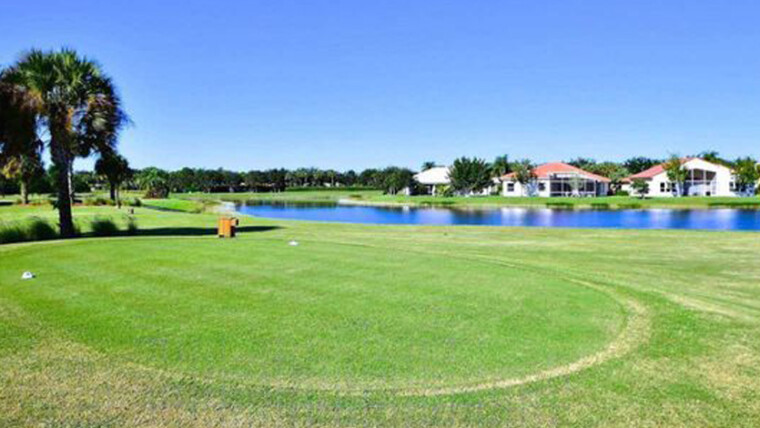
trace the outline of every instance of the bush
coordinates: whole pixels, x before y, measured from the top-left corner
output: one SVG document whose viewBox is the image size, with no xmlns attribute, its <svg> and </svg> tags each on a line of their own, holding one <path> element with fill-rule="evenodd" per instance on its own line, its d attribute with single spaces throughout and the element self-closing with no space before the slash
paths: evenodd
<svg viewBox="0 0 760 428">
<path fill-rule="evenodd" d="M 618 208 L 623 209 L 641 209 L 642 207 L 642 205 L 637 203 L 623 203 L 625 204 L 620 204 L 619 203 Z"/>
<path fill-rule="evenodd" d="M 126 231 L 127 235 L 136 235 L 138 231 L 138 226 L 135 218 L 130 216 L 127 221 Z"/>
<path fill-rule="evenodd" d="M 83 204 L 87 206 L 111 206 L 115 205 L 115 202 L 110 199 L 109 199 L 102 197 L 96 197 L 94 198 L 88 198 L 83 201 Z"/>
<path fill-rule="evenodd" d="M 135 197 L 134 198 L 128 199 L 122 201 L 124 205 L 132 207 L 140 207 L 143 205 L 142 202 L 139 198 Z"/>
<path fill-rule="evenodd" d="M 726 208 L 749 209 L 760 209 L 760 201 L 748 201 L 735 201 L 713 202 L 709 202 L 708 205 L 711 208 Z"/>
<path fill-rule="evenodd" d="M 58 238 L 58 233 L 54 226 L 45 220 L 38 218 L 34 218 L 27 222 L 19 222 L 0 224 L 0 244 L 45 240 L 55 239 Z"/>
<path fill-rule="evenodd" d="M 616 196 L 626 197 L 630 196 L 630 191 L 618 190 L 613 194 Z"/>
<path fill-rule="evenodd" d="M 454 191 L 452 187 L 448 185 L 441 185 L 436 187 L 436 196 L 448 197 L 452 197 L 454 195 Z"/>
<path fill-rule="evenodd" d="M 547 208 L 560 209 L 573 209 L 575 205 L 569 202 L 548 202 L 545 204 Z"/>
<path fill-rule="evenodd" d="M 609 203 L 595 202 L 596 203 L 591 203 L 591 208 L 593 209 L 604 210 L 608 210 L 611 208 Z"/>
<path fill-rule="evenodd" d="M 119 230 L 117 226 L 112 219 L 108 218 L 94 218 L 91 223 L 91 228 L 93 236 L 113 236 L 118 234 Z"/>
<path fill-rule="evenodd" d="M 6 244 L 11 243 L 22 242 L 27 240 L 27 235 L 23 229 L 17 225 L 13 224 L 0 224 L 0 244 Z"/>
<path fill-rule="evenodd" d="M 32 241 L 49 240 L 58 238 L 58 231 L 49 223 L 45 219 L 36 218 L 32 219 L 27 228 L 27 240 Z"/>
</svg>

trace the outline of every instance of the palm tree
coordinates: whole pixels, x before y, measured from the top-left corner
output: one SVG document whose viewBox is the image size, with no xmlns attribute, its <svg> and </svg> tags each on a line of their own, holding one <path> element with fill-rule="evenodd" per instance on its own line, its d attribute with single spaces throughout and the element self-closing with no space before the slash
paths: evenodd
<svg viewBox="0 0 760 428">
<path fill-rule="evenodd" d="M 513 163 L 511 167 L 515 175 L 514 177 L 517 182 L 520 183 L 523 190 L 523 195 L 531 195 L 535 192 L 533 188 L 536 180 L 536 176 L 534 170 L 535 166 L 529 159 L 523 159 Z"/>
<path fill-rule="evenodd" d="M 501 156 L 497 156 L 494 160 L 490 165 L 492 177 L 498 178 L 502 176 L 511 172 L 511 166 L 509 160 L 508 155 L 503 155 Z"/>
<path fill-rule="evenodd" d="M 663 166 L 667 174 L 668 179 L 675 186 L 675 196 L 682 196 L 683 192 L 683 183 L 685 182 L 689 172 L 683 167 L 683 163 L 680 157 L 676 155 L 672 155 L 667 162 Z"/>
<path fill-rule="evenodd" d="M 0 74 L 0 82 L 10 90 L 0 92 L 3 96 L 18 100 L 16 104 L 33 113 L 36 123 L 41 123 L 46 128 L 51 160 L 57 171 L 56 179 L 58 196 L 57 200 L 61 237 L 72 237 L 75 232 L 71 208 L 73 202 L 72 189 L 72 170 L 75 157 L 89 156 L 93 151 L 102 153 L 112 150 L 116 143 L 118 131 L 127 121 L 114 85 L 109 77 L 104 74 L 97 63 L 79 55 L 74 50 L 65 49 L 58 51 L 45 52 L 34 50 L 25 55 L 15 64 Z"/>
<path fill-rule="evenodd" d="M 132 172 L 129 166 L 127 159 L 120 155 L 114 152 L 104 152 L 95 164 L 95 172 L 100 175 L 106 178 L 109 184 L 110 196 L 111 200 L 117 203 L 117 206 L 121 207 L 119 195 L 119 187 L 122 183 L 130 178 Z"/>
<path fill-rule="evenodd" d="M 425 171 L 435 167 L 436 166 L 435 162 L 431 161 L 426 161 L 422 163 L 421 171 Z"/>
</svg>

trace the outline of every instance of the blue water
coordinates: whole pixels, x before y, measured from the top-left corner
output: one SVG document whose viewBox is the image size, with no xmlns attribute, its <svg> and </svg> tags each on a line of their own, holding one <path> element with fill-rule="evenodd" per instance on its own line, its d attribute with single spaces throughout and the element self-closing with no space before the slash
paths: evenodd
<svg viewBox="0 0 760 428">
<path fill-rule="evenodd" d="M 429 207 L 381 207 L 326 204 L 270 203 L 237 205 L 237 211 L 242 214 L 267 218 L 370 224 L 460 225 L 521 226 L 580 228 L 672 229 L 733 230 L 760 230 L 760 210 L 726 209 L 708 209 L 694 210 L 672 209 L 610 210 L 572 210 L 512 207 L 472 209 Z"/>
</svg>

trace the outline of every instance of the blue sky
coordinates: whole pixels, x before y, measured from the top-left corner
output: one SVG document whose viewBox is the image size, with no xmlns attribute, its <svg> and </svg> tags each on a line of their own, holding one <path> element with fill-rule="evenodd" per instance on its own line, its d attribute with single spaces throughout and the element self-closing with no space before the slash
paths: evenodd
<svg viewBox="0 0 760 428">
<path fill-rule="evenodd" d="M 120 149 L 136 167 L 155 165 L 171 169 L 183 166 L 222 167 L 239 170 L 307 166 L 342 169 L 391 165 L 417 167 L 426 159 L 446 163 L 461 155 L 491 158 L 499 154 L 545 162 L 580 156 L 617 160 L 638 154 L 656 157 L 714 149 L 727 156 L 760 155 L 760 5 L 755 1 L 432 1 L 173 1 L 37 1 L 32 6 L 21 1 L 4 2 L 0 16 L 0 64 L 8 65 L 26 49 L 68 46 L 98 60 L 118 85 L 134 125 L 122 134 Z"/>
</svg>

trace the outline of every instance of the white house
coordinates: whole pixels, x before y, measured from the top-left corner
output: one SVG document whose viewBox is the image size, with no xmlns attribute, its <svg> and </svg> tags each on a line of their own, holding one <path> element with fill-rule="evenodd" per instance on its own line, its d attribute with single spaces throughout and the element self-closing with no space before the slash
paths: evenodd
<svg viewBox="0 0 760 428">
<path fill-rule="evenodd" d="M 419 183 L 427 188 L 429 194 L 436 195 L 438 186 L 447 186 L 450 184 L 449 173 L 449 167 L 441 166 L 435 166 L 437 167 L 430 168 L 417 174 L 415 174 L 413 178 Z"/>
<path fill-rule="evenodd" d="M 684 196 L 740 196 L 736 189 L 735 178 L 732 170 L 725 166 L 709 162 L 699 158 L 682 158 L 681 163 L 683 169 L 687 170 L 688 174 L 682 190 Z M 633 179 L 644 179 L 649 185 L 648 196 L 659 197 L 671 197 L 675 195 L 676 189 L 673 183 L 669 180 L 664 163 L 630 176 L 623 180 L 622 190 L 628 191 L 632 195 L 639 195 L 632 187 Z"/>
<path fill-rule="evenodd" d="M 433 195 L 438 195 L 440 186 L 449 186 L 451 183 L 449 176 L 450 167 L 438 166 L 426 170 L 414 175 L 413 178 L 419 183 L 427 188 L 427 193 Z M 481 191 L 482 192 L 470 194 L 473 195 L 489 195 L 493 191 L 497 189 L 500 182 L 499 179 L 494 178 L 492 184 Z"/>
<path fill-rule="evenodd" d="M 539 196 L 544 197 L 567 196 L 582 197 L 607 195 L 609 188 L 610 179 L 561 162 L 551 162 L 536 167 L 533 171 L 535 178 L 531 182 L 524 185 L 516 180 L 514 172 L 501 177 L 502 181 L 502 194 L 507 197 L 526 196 Z"/>
</svg>

